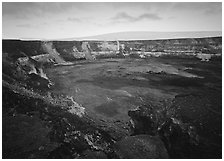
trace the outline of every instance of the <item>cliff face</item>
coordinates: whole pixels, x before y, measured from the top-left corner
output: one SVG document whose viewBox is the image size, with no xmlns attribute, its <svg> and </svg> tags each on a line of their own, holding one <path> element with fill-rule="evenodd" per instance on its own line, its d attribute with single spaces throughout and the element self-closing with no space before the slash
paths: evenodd
<svg viewBox="0 0 224 161">
<path fill-rule="evenodd" d="M 222 49 L 222 37 L 214 37 L 212 38 L 206 38 L 184 39 L 180 39 L 158 40 L 149 40 L 127 41 L 107 41 L 109 42 L 101 41 L 54 41 L 50 42 L 32 41 L 8 40 L 3 40 L 3 53 L 8 53 L 11 58 L 16 59 L 24 56 L 20 53 L 23 52 L 30 56 L 45 54 L 55 53 L 66 60 L 76 60 L 84 56 L 79 55 L 84 51 L 83 44 L 88 43 L 92 53 L 96 53 L 105 52 L 103 53 L 111 52 L 115 52 L 119 50 L 119 47 L 127 52 L 133 52 L 137 51 L 146 52 L 189 52 L 200 53 L 200 52 L 208 54 L 214 54 L 221 53 Z M 77 59 L 75 58 L 77 54 Z"/>
<path fill-rule="evenodd" d="M 2 53 L 8 53 L 8 56 L 14 60 L 18 59 L 20 57 L 24 57 L 24 54 L 23 56 L 22 52 L 27 54 L 29 56 L 33 56 L 42 54 L 46 54 L 43 50 L 41 46 L 41 42 L 39 41 L 29 41 L 11 40 L 3 40 L 2 43 Z"/>
<path fill-rule="evenodd" d="M 186 57 L 190 56 L 195 57 L 204 61 L 209 61 L 212 57 L 217 56 L 221 56 L 222 48 L 222 37 L 213 37 L 211 38 L 199 38 L 159 40 L 148 40 L 126 41 L 58 41 L 31 41 L 9 40 L 3 40 L 2 44 L 3 46 L 3 59 L 5 65 L 14 66 L 10 62 L 14 63 L 17 62 L 17 67 L 13 67 L 19 69 L 26 71 L 29 74 L 33 73 L 38 75 L 43 78 L 47 78 L 44 73 L 44 69 L 42 67 L 47 64 L 64 64 L 83 59 L 92 60 L 102 58 L 108 58 L 117 57 L 122 58 L 126 57 L 143 58 L 154 56 L 156 57 L 173 55 L 177 56 Z M 36 63 L 31 63 L 30 59 L 36 61 Z M 5 72 L 6 68 L 2 72 L 7 74 L 11 72 Z"/>
<path fill-rule="evenodd" d="M 215 37 L 213 38 L 205 38 L 185 39 L 180 39 L 160 40 L 155 40 L 149 41 L 151 40 L 141 41 L 133 41 L 136 43 L 130 42 L 121 42 L 124 43 L 126 47 L 127 46 L 135 50 L 139 51 L 139 49 L 141 49 L 147 51 L 165 51 L 163 52 L 170 51 L 182 51 L 207 52 L 211 54 L 212 53 L 216 53 L 221 51 L 221 47 L 222 41 L 221 37 Z"/>
</svg>

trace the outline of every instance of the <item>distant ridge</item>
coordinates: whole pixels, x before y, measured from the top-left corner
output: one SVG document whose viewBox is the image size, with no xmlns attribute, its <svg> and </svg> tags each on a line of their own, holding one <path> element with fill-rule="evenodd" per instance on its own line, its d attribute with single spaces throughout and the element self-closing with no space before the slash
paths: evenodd
<svg viewBox="0 0 224 161">
<path fill-rule="evenodd" d="M 222 36 L 222 31 L 204 31 L 184 32 L 160 32 L 140 31 L 130 31 L 128 32 L 120 32 L 104 34 L 99 35 L 82 37 L 66 38 L 54 39 L 28 38 L 10 38 L 4 39 L 3 37 L 3 40 L 14 40 L 33 41 L 80 41 L 84 40 L 89 41 L 93 40 L 98 41 L 111 41 L 122 40 L 126 41 L 133 40 L 152 40 L 171 39 L 177 39 L 196 38 L 216 37 L 218 37 Z"/>
<path fill-rule="evenodd" d="M 220 31 L 213 31 L 187 32 L 158 32 L 138 31 L 135 31 L 131 32 L 123 32 L 111 33 L 93 36 L 83 37 L 78 38 L 74 38 L 60 39 L 64 41 L 81 40 L 99 40 L 103 41 L 122 40 L 149 40 L 164 39 L 168 39 L 187 38 L 194 38 L 213 37 L 222 36 L 222 32 Z"/>
</svg>

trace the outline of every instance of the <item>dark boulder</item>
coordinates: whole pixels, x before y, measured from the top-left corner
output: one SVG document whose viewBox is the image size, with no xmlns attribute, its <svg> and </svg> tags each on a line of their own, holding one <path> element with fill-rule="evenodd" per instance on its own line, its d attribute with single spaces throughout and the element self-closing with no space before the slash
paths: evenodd
<svg viewBox="0 0 224 161">
<path fill-rule="evenodd" d="M 199 144 L 200 138 L 198 134 L 197 135 L 197 130 L 195 126 L 194 126 L 189 123 L 184 123 L 181 119 L 176 113 L 174 108 L 169 108 L 159 109 L 155 107 L 143 105 L 137 109 L 129 111 L 128 114 L 131 118 L 131 123 L 132 135 L 141 135 L 143 134 L 155 136 L 159 136 L 164 143 L 171 158 L 200 158 L 200 154 L 201 150 Z"/>
<path fill-rule="evenodd" d="M 26 79 L 28 85 L 34 88 L 38 88 L 37 89 L 45 91 L 45 90 L 49 89 L 49 88 L 51 84 L 51 82 L 49 80 L 38 75 L 33 73 L 31 73 L 27 79 L 27 81 Z"/>
<path fill-rule="evenodd" d="M 134 135 L 143 134 L 155 135 L 157 131 L 158 122 L 157 121 L 157 114 L 155 110 L 150 106 L 149 107 L 145 106 L 141 106 L 137 108 L 139 109 L 133 110 L 128 111 L 128 114 L 131 118 L 131 128 Z"/>
<path fill-rule="evenodd" d="M 199 141 L 199 137 L 197 133 L 197 131 L 195 127 L 188 124 L 184 123 L 181 121 L 174 118 L 171 118 L 168 120 L 160 126 L 158 130 L 160 136 L 164 142 L 169 154 L 171 158 L 198 158 L 202 158 L 202 155 L 199 153 L 204 153 L 200 150 Z"/>
</svg>

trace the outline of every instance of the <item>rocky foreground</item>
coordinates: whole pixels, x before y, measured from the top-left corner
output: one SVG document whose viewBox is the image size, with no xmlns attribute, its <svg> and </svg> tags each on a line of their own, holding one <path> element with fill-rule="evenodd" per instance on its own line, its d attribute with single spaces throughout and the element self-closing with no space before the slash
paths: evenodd
<svg viewBox="0 0 224 161">
<path fill-rule="evenodd" d="M 53 70 L 55 66 L 70 65 L 76 67 L 77 61 L 86 63 L 91 63 L 96 59 L 102 58 L 93 54 L 93 42 L 76 45 L 70 42 L 65 43 L 59 42 L 48 43 L 38 42 L 21 42 L 3 42 L 3 79 L 2 83 L 3 99 L 2 127 L 3 135 L 3 158 L 92 158 L 121 158 L 125 159 L 132 158 L 144 159 L 157 158 L 221 158 L 222 154 L 221 149 L 222 149 L 221 140 L 222 136 L 221 125 L 221 74 L 220 57 L 215 56 L 211 58 L 210 62 L 201 62 L 199 58 L 191 58 L 184 62 L 186 65 L 189 60 L 200 62 L 192 65 L 193 69 L 189 68 L 183 70 L 176 67 L 163 67 L 156 65 L 150 67 L 129 67 L 129 73 L 123 72 L 131 85 L 136 81 L 142 82 L 143 87 L 148 85 L 145 81 L 149 81 L 156 83 L 165 83 L 171 86 L 182 86 L 187 87 L 188 93 L 176 94 L 174 98 L 161 100 L 155 103 L 149 99 L 135 108 L 129 109 L 127 113 L 128 121 L 124 123 L 122 121 L 112 122 L 107 122 L 94 117 L 87 109 L 80 104 L 71 96 L 53 92 L 51 89 L 57 84 L 49 78 L 45 71 L 46 69 Z M 194 40 L 195 47 L 193 49 L 192 40 L 189 46 L 194 52 L 199 51 L 209 52 L 215 54 L 219 54 L 220 47 L 219 38 L 210 39 Z M 121 47 L 117 53 L 117 46 L 109 46 L 103 42 L 100 46 L 108 49 L 114 47 L 115 57 L 124 59 L 128 57 L 129 61 L 137 59 L 130 56 L 131 51 L 125 50 Z M 107 71 L 107 75 L 103 75 L 107 81 L 112 78 L 115 83 L 117 78 L 121 79 L 119 70 L 124 70 L 125 66 L 120 66 L 120 69 L 115 70 Z M 62 49 L 63 45 L 68 45 L 70 43 L 73 51 Z M 172 59 L 169 57 L 161 61 L 176 61 L 180 58 Z M 137 53 L 138 59 L 148 59 L 147 55 L 141 56 Z M 151 42 L 152 48 L 156 49 L 155 41 Z M 168 43 L 162 47 L 165 48 L 169 46 L 169 41 L 163 41 Z M 200 42 L 206 42 L 207 48 Z M 57 44 L 63 44 L 59 50 Z M 185 71 L 194 71 L 194 75 Z M 177 77 L 177 82 L 171 80 Z M 108 58 L 108 54 L 102 56 Z M 128 97 L 128 93 L 122 93 Z M 179 48 L 184 47 L 178 44 Z M 136 50 L 141 48 L 136 46 Z M 71 51 L 73 55 L 68 55 Z M 147 96 L 145 96 L 144 100 L 147 100 Z M 174 53 L 180 53 L 178 50 Z M 161 46 L 156 50 L 160 50 Z M 183 87 L 182 91 L 186 91 Z M 150 44 L 145 45 L 150 47 Z"/>
</svg>

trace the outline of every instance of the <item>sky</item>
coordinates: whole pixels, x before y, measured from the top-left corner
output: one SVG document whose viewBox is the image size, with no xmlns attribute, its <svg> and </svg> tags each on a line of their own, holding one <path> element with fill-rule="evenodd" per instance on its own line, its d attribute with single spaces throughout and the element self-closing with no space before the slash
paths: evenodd
<svg viewBox="0 0 224 161">
<path fill-rule="evenodd" d="M 119 2 L 73 2 L 2 2 L 2 31 L 3 38 L 23 38 L 46 39 L 54 39 L 78 37 L 83 37 L 108 33 L 132 31 L 149 31 L 164 32 L 209 31 L 222 31 L 222 6 L 221 2 L 190 2 L 188 3 L 180 2 Z"/>
</svg>

